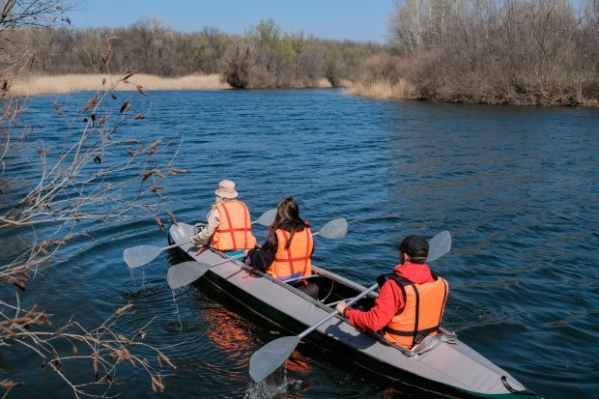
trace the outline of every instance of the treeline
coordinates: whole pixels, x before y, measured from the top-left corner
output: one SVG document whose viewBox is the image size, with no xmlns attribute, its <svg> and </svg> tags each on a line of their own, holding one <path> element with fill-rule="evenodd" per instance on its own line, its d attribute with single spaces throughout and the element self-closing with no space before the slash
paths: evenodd
<svg viewBox="0 0 599 399">
<path fill-rule="evenodd" d="M 261 21 L 243 37 L 224 33 L 215 28 L 203 28 L 200 32 L 190 33 L 175 32 L 156 19 L 149 20 L 145 19 L 125 28 L 70 29 L 66 27 L 54 30 L 42 29 L 4 32 L 14 52 L 27 48 L 31 57 L 27 62 L 30 73 L 48 75 L 105 72 L 107 64 L 112 73 L 124 73 L 134 70 L 138 72 L 166 77 L 175 77 L 193 74 L 222 74 L 233 88 L 298 87 L 315 86 L 320 79 L 326 79 L 334 86 L 339 86 L 343 80 L 356 80 L 362 64 L 369 56 L 385 51 L 382 45 L 322 40 L 298 34 L 283 34 L 273 20 Z"/>
<path fill-rule="evenodd" d="M 542 105 L 598 105 L 599 95 L 599 0 L 581 0 L 581 10 L 575 10 L 569 0 L 396 0 L 397 11 L 391 25 L 396 62 L 388 77 L 391 81 L 400 76 L 412 85 L 411 97 L 426 100 L 472 103 Z"/>
<path fill-rule="evenodd" d="M 581 0 L 582 9 L 575 9 L 569 0 L 395 0 L 395 12 L 389 23 L 390 42 L 386 44 L 325 40 L 298 33 L 285 33 L 271 20 L 262 21 L 242 36 L 223 33 L 215 28 L 206 28 L 194 33 L 175 32 L 157 20 L 141 20 L 126 28 L 71 29 L 66 27 L 56 29 L 0 30 L 4 45 L 0 52 L 0 63 L 7 58 L 16 68 L 3 67 L 0 71 L 0 82 L 7 88 L 13 83 L 14 71 L 48 75 L 110 71 L 116 74 L 134 71 L 166 77 L 176 77 L 193 74 L 220 74 L 231 87 L 238 89 L 304 87 L 318 86 L 324 78 L 334 87 L 353 83 L 352 93 L 365 96 L 462 103 L 554 106 L 575 105 L 599 105 L 599 0 Z"/>
</svg>

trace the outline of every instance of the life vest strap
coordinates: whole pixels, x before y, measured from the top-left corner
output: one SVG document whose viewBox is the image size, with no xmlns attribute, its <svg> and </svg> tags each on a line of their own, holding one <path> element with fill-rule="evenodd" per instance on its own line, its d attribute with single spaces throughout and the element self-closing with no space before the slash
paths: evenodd
<svg viewBox="0 0 599 399">
<path fill-rule="evenodd" d="M 222 229 L 216 228 L 218 229 L 214 230 L 220 233 L 231 232 L 246 232 L 251 231 L 251 228 L 241 227 L 243 228 L 236 228 Z"/>
<path fill-rule="evenodd" d="M 425 336 L 437 331 L 439 326 L 434 326 L 436 327 L 433 327 L 421 330 L 417 330 L 415 335 L 414 332 L 415 331 L 401 331 L 393 329 L 388 327 L 384 327 L 384 331 L 390 333 L 394 335 L 408 337 L 416 336 L 420 335 Z"/>
<path fill-rule="evenodd" d="M 274 261 L 282 262 L 283 261 L 295 262 L 296 261 L 302 261 L 310 259 L 310 256 L 299 256 L 301 257 L 285 258 L 275 258 Z"/>
</svg>

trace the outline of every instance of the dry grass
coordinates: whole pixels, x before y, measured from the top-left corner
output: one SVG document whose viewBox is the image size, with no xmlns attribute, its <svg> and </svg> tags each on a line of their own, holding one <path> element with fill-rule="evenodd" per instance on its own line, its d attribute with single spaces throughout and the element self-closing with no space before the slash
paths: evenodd
<svg viewBox="0 0 599 399">
<path fill-rule="evenodd" d="M 16 96 L 30 96 L 46 94 L 68 93 L 82 91 L 95 91 L 106 89 L 106 85 L 111 85 L 110 76 L 100 74 L 78 75 L 71 74 L 58 76 L 33 76 L 15 84 L 11 88 L 9 94 Z M 136 74 L 127 80 L 132 84 L 119 84 L 115 90 L 138 90 L 137 85 L 141 85 L 145 91 L 160 90 L 219 90 L 230 89 L 229 85 L 221 81 L 221 75 L 194 75 L 177 78 L 163 78 L 155 76 L 142 74 Z M 103 79 L 107 80 L 105 86 L 102 85 Z"/>
<path fill-rule="evenodd" d="M 119 77 L 114 77 L 110 81 L 110 76 L 101 74 L 68 74 L 56 76 L 30 76 L 26 78 L 22 78 L 11 86 L 10 91 L 2 93 L 2 97 L 27 97 L 36 95 L 70 93 L 84 91 L 100 91 L 108 89 Z M 142 74 L 135 74 L 126 80 L 128 83 L 121 82 L 115 89 L 121 91 L 134 91 L 139 90 L 138 85 L 142 87 L 143 91 L 170 90 L 228 90 L 232 87 L 224 82 L 221 74 L 203 75 L 193 75 L 176 78 L 164 78 L 152 75 Z M 341 85 L 346 88 L 348 94 L 367 97 L 380 98 L 403 98 L 405 88 L 398 85 L 392 86 L 387 83 L 379 82 L 367 86 L 357 85 L 348 80 L 342 80 Z M 321 88 L 331 88 L 330 82 L 323 78 L 318 81 L 314 87 Z"/>
<path fill-rule="evenodd" d="M 413 98 L 414 89 L 413 85 L 402 79 L 397 83 L 391 83 L 387 81 L 377 81 L 369 83 L 356 85 L 356 86 L 347 88 L 347 93 L 351 95 L 373 98 L 384 99 L 409 99 Z"/>
</svg>

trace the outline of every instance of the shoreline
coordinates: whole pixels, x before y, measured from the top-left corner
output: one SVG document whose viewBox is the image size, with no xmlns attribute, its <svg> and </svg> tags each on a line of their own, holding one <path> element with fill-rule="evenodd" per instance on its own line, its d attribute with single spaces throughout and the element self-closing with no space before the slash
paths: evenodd
<svg viewBox="0 0 599 399">
<path fill-rule="evenodd" d="M 219 74 L 203 75 L 191 75 L 175 78 L 165 78 L 153 75 L 141 74 L 135 74 L 123 81 L 124 75 L 115 76 L 107 74 L 67 74 L 52 76 L 34 76 L 20 77 L 19 81 L 13 83 L 9 90 L 4 92 L 2 97 L 9 98 L 29 97 L 38 95 L 63 94 L 85 91 L 103 91 L 108 90 L 114 85 L 113 91 L 139 91 L 178 90 L 232 90 L 231 86 L 225 82 L 223 76 Z M 327 80 L 321 79 L 315 87 L 322 88 L 332 87 Z"/>
<path fill-rule="evenodd" d="M 206 90 L 233 90 L 221 74 L 202 75 L 198 74 L 172 78 L 160 77 L 155 75 L 141 74 L 136 73 L 124 79 L 128 75 L 92 74 L 70 74 L 49 76 L 37 75 L 21 75 L 18 80 L 11 82 L 8 90 L 0 91 L 0 100 L 26 99 L 33 96 L 43 95 L 66 94 L 81 92 L 138 91 L 143 94 L 150 91 L 158 91 L 171 90 L 175 91 Z M 413 85 L 401 78 L 398 82 L 378 81 L 362 84 L 356 84 L 350 81 L 344 80 L 340 84 L 346 94 L 353 96 L 382 100 L 411 101 L 418 100 L 414 95 L 414 89 Z M 462 102 L 466 104 L 516 106 L 531 106 L 536 107 L 544 105 L 529 103 L 515 103 L 511 104 L 499 103 L 494 104 L 471 102 Z M 327 79 L 320 79 L 315 85 L 289 88 L 329 88 L 333 87 Z M 599 108 L 599 102 L 582 100 L 574 106 L 584 108 Z M 552 104 L 543 106 L 554 107 L 572 106 L 572 104 Z"/>
</svg>

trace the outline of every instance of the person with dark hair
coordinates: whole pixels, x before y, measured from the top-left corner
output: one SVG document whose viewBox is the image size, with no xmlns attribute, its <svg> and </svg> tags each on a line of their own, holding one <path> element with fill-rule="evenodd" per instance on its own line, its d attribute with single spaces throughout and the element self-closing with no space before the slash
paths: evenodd
<svg viewBox="0 0 599 399">
<path fill-rule="evenodd" d="M 395 267 L 392 273 L 378 277 L 379 295 L 376 299 L 372 308 L 367 311 L 349 308 L 344 300 L 336 305 L 336 310 L 349 320 L 352 325 L 356 328 L 375 333 L 381 333 L 387 341 L 401 345 L 409 349 L 421 342 L 428 335 L 436 335 L 442 319 L 449 289 L 447 281 L 441 277 L 434 274 L 426 263 L 429 247 L 428 243 L 424 238 L 414 235 L 410 235 L 403 240 L 399 246 L 399 256 L 400 264 Z"/>
<path fill-rule="evenodd" d="M 312 275 L 311 256 L 314 250 L 313 239 L 308 222 L 299 217 L 299 206 L 293 197 L 288 197 L 279 201 L 275 218 L 269 229 L 266 239 L 260 248 L 248 251 L 246 263 L 281 280 L 288 280 Z"/>
<path fill-rule="evenodd" d="M 207 216 L 207 225 L 200 224 L 195 226 L 199 229 L 190 239 L 190 242 L 198 246 L 206 246 L 210 244 L 212 248 L 225 252 L 249 249 L 256 247 L 256 239 L 253 235 L 250 214 L 247 205 L 239 200 L 234 181 L 229 180 L 221 180 L 215 192 L 216 197 L 215 202 Z"/>
</svg>

